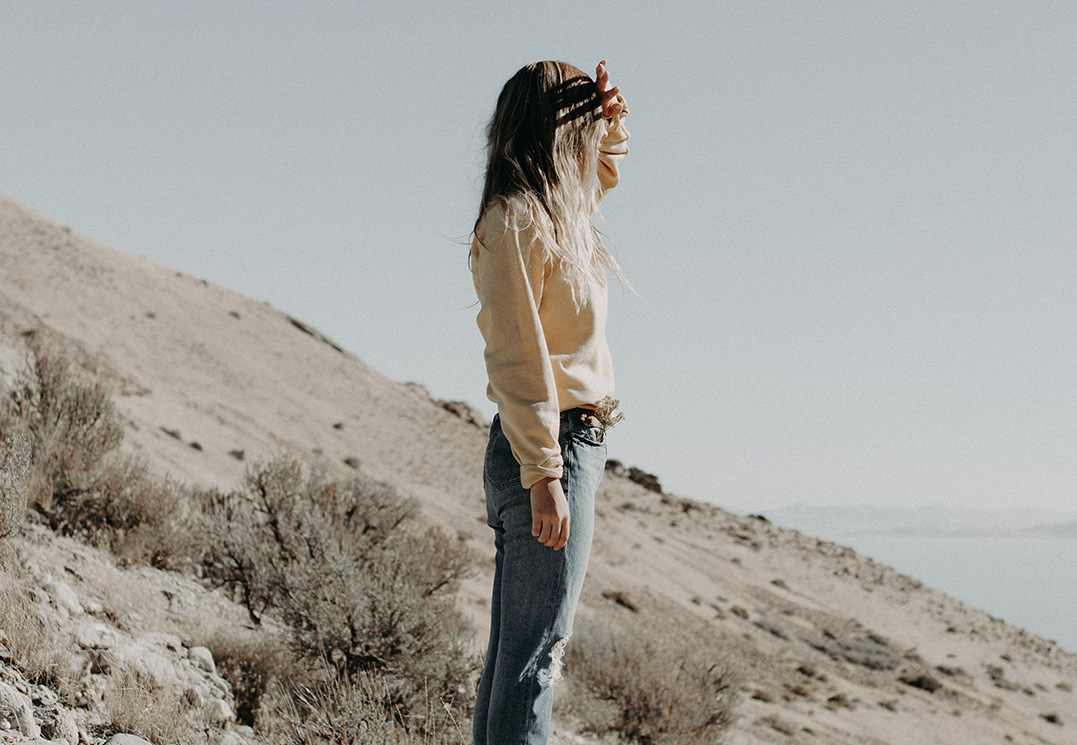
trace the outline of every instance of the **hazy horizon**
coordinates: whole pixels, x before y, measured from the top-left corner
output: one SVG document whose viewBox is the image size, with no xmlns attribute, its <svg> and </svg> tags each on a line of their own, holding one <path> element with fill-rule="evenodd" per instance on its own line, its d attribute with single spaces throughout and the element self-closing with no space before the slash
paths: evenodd
<svg viewBox="0 0 1077 745">
<path fill-rule="evenodd" d="M 604 57 L 629 103 L 632 138 L 621 184 L 603 204 L 604 228 L 638 294 L 612 292 L 609 333 L 626 420 L 611 433 L 610 456 L 657 474 L 667 490 L 747 514 L 795 504 L 945 505 L 1002 510 L 1017 505 L 1071 513 L 1077 493 L 1077 321 L 1072 298 L 1077 269 L 1077 102 L 1071 78 L 1077 66 L 1077 6 L 1060 2 L 968 4 L 819 2 L 800 4 L 628 2 L 583 21 L 578 5 L 430 4 L 69 4 L 47 1 L 7 3 L 0 10 L 1 190 L 91 237 L 262 300 L 317 327 L 388 377 L 425 384 L 435 397 L 466 400 L 490 414 L 466 248 L 479 197 L 484 129 L 500 86 L 522 63 L 560 57 L 590 70 Z"/>
</svg>

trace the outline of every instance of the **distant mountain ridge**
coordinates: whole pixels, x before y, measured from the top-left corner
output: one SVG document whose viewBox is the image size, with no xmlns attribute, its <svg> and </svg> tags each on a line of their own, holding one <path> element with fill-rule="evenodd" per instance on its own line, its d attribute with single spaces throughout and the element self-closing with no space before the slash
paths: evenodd
<svg viewBox="0 0 1077 745">
<path fill-rule="evenodd" d="M 1004 510 L 953 508 L 852 505 L 832 506 L 795 505 L 766 512 L 766 517 L 781 527 L 794 529 L 813 536 L 828 537 L 855 535 L 881 535 L 1004 536 L 1077 537 L 1077 513 L 1016 508 Z"/>
</svg>

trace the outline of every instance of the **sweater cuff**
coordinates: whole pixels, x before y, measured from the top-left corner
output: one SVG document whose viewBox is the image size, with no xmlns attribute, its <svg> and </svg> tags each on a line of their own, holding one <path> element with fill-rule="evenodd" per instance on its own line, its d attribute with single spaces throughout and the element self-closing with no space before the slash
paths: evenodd
<svg viewBox="0 0 1077 745">
<path fill-rule="evenodd" d="M 563 460 L 560 455 L 547 460 L 546 462 L 540 465 L 522 465 L 520 470 L 521 472 L 521 484 L 524 489 L 529 489 L 536 483 L 544 478 L 560 479 L 563 475 Z"/>
</svg>

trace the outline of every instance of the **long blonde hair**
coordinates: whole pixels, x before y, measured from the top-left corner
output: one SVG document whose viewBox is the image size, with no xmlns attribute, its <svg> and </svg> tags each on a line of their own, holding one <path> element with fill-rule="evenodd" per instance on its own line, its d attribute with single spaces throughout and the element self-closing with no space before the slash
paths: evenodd
<svg viewBox="0 0 1077 745">
<path fill-rule="evenodd" d="M 595 82 L 578 68 L 559 61 L 534 62 L 520 69 L 503 87 L 488 129 L 488 162 L 476 230 L 486 209 L 501 204 L 511 227 L 518 229 L 534 226 L 535 235 L 554 260 L 558 261 L 576 294 L 589 277 L 604 282 L 606 268 L 623 282 L 622 272 L 591 221 L 602 195 L 598 175 L 598 148 L 605 130 Z"/>
</svg>

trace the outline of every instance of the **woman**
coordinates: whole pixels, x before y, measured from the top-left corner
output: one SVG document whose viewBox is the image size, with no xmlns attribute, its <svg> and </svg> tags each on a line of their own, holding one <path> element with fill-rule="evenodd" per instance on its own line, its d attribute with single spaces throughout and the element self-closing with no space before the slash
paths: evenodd
<svg viewBox="0 0 1077 745">
<path fill-rule="evenodd" d="M 595 81 L 571 65 L 548 61 L 526 65 L 503 87 L 488 132 L 489 157 L 482 201 L 471 250 L 472 275 L 481 306 L 477 321 L 484 337 L 489 397 L 498 404 L 484 464 L 488 524 L 495 530 L 496 559 L 490 640 L 475 709 L 474 738 L 476 745 L 546 743 L 552 706 L 552 684 L 560 679 L 561 660 L 584 579 L 593 534 L 594 497 L 605 466 L 604 429 L 614 422 L 613 371 L 606 339 L 607 269 L 620 279 L 621 272 L 590 221 L 606 191 L 618 183 L 618 162 L 627 154 L 626 107 L 616 88 L 610 88 L 604 61 L 598 65 Z"/>
</svg>

